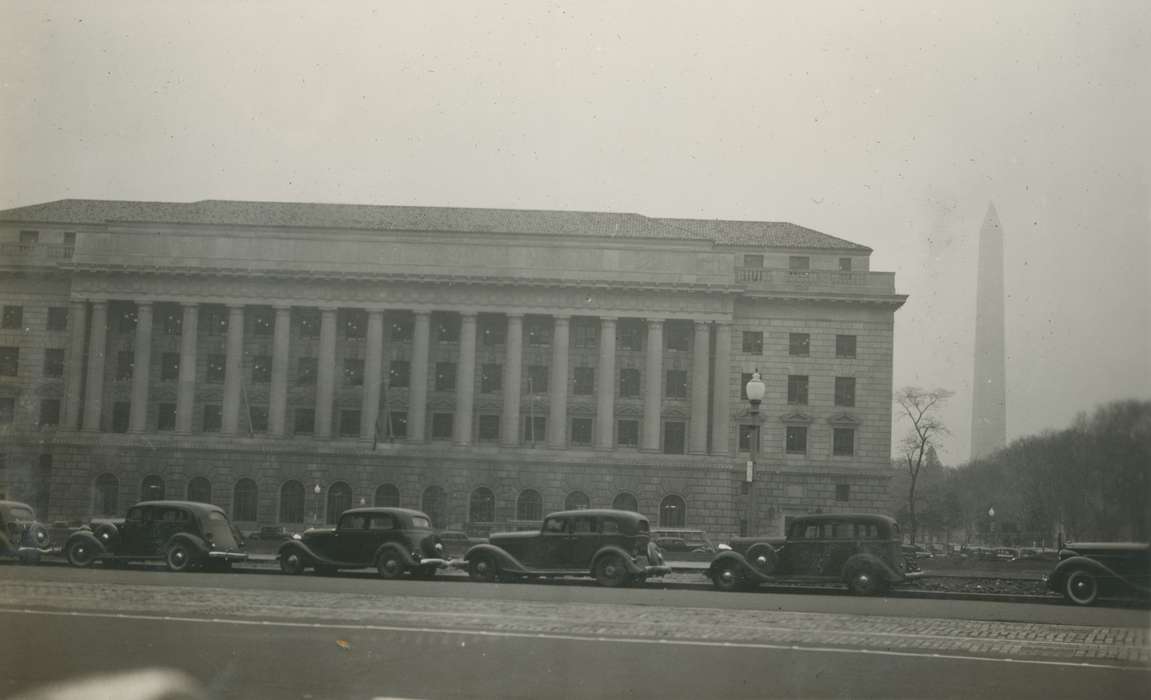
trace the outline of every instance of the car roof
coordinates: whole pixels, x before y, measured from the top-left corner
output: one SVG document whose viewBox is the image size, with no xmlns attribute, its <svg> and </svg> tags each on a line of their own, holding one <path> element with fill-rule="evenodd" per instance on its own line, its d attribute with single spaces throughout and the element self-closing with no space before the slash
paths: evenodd
<svg viewBox="0 0 1151 700">
<path fill-rule="evenodd" d="M 382 514 L 403 515 L 409 517 L 422 517 L 430 520 L 426 513 L 417 510 L 393 507 L 359 507 L 346 510 L 342 512 L 340 517 L 350 514 Z"/>
<path fill-rule="evenodd" d="M 222 513 L 225 511 L 221 507 L 213 504 L 193 501 L 165 500 L 154 500 L 150 501 L 141 501 L 130 507 L 152 506 L 150 507 L 173 507 L 182 508 L 201 513 L 217 511 Z"/>
<path fill-rule="evenodd" d="M 821 514 L 817 514 L 798 516 L 794 518 L 793 523 L 800 522 L 814 522 L 850 520 L 860 522 L 881 522 L 891 525 L 896 525 L 897 521 L 893 518 L 887 515 L 871 513 L 825 513 Z"/>
<path fill-rule="evenodd" d="M 5 500 L 0 500 L 0 510 L 5 511 L 15 508 L 23 508 L 32 511 L 35 516 L 35 512 L 32 506 L 22 502 Z"/>
<path fill-rule="evenodd" d="M 579 516 L 588 517 L 612 517 L 637 521 L 648 521 L 646 517 L 633 511 L 628 511 L 603 508 L 597 509 L 580 509 L 555 512 L 548 514 L 545 519 L 555 517 L 575 517 Z"/>
</svg>

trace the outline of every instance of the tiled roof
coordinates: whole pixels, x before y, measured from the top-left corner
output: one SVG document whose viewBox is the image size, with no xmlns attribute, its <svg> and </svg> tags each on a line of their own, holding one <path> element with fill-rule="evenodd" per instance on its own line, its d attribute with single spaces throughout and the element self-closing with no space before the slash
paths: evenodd
<svg viewBox="0 0 1151 700">
<path fill-rule="evenodd" d="M 871 250 L 869 248 L 788 223 L 649 218 L 632 213 L 396 206 L 208 200 L 187 203 L 68 199 L 0 211 L 0 221 L 23 223 L 92 224 L 112 222 L 327 228 L 466 233 L 470 232 L 623 238 L 713 241 L 718 244 Z"/>
</svg>

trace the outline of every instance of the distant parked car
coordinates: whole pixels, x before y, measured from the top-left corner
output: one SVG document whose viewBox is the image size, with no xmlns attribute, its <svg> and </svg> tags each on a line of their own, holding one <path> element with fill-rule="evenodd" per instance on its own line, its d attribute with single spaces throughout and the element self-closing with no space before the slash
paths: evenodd
<svg viewBox="0 0 1151 700">
<path fill-rule="evenodd" d="M 914 559 L 933 559 L 935 555 L 924 547 L 920 545 L 906 544 L 901 545 L 901 549 L 905 556 Z"/>
<path fill-rule="evenodd" d="M 785 538 L 742 537 L 732 540 L 731 551 L 719 552 L 706 573 L 718 589 L 728 591 L 751 587 L 765 583 L 843 582 L 853 594 L 874 595 L 884 592 L 888 587 L 923 574 L 910 570 L 901 548 L 899 526 L 895 520 L 887 516 L 871 514 L 822 514 L 796 518 L 790 523 Z"/>
<path fill-rule="evenodd" d="M 703 530 L 680 528 L 660 528 L 652 531 L 652 540 L 660 549 L 665 558 L 670 561 L 692 561 L 709 562 L 717 551 L 717 547 Z"/>
<path fill-rule="evenodd" d="M 87 567 L 98 561 L 126 562 L 155 560 L 163 561 L 171 571 L 186 571 L 199 568 L 227 570 L 233 562 L 246 560 L 248 556 L 243 550 L 243 539 L 220 507 L 205 503 L 181 501 L 145 501 L 132 506 L 124 519 L 95 521 L 93 527 L 73 532 L 64 546 L 65 557 L 72 566 Z"/>
<path fill-rule="evenodd" d="M 26 504 L 14 501 L 0 500 L 0 558 L 12 557 L 23 563 L 36 563 L 41 555 L 51 553 L 51 541 L 48 528 L 39 522 L 32 507 Z"/>
<path fill-rule="evenodd" d="M 648 519 L 634 512 L 610 509 L 582 509 L 553 513 L 546 517 L 539 531 L 494 533 L 486 544 L 474 545 L 464 557 L 470 575 L 476 580 L 493 581 L 525 577 L 592 576 L 603 586 L 621 586 L 645 581 L 647 577 L 670 573 L 670 567 L 664 564 L 660 550 L 651 539 Z"/>
<path fill-rule="evenodd" d="M 299 535 L 295 535 L 281 546 L 277 555 L 282 571 L 289 574 L 300 574 L 310 567 L 317 573 L 334 573 L 340 570 L 375 568 L 380 577 L 390 579 L 409 574 L 422 577 L 431 577 L 448 565 L 443 545 L 433 529 L 429 517 L 423 512 L 401 508 L 369 507 L 349 509 L 341 514 L 335 528 L 310 529 Z"/>
<path fill-rule="evenodd" d="M 1086 606 L 1096 603 L 1100 596 L 1128 594 L 1151 596 L 1151 543 L 1068 543 L 1059 552 L 1060 561 L 1046 578 L 1048 588 L 1061 594 L 1071 603 Z"/>
<path fill-rule="evenodd" d="M 273 525 L 260 526 L 259 530 L 251 534 L 252 539 L 264 541 L 277 541 L 289 539 L 291 534 L 286 527 Z"/>
<path fill-rule="evenodd" d="M 1015 548 L 1003 547 L 994 549 L 995 558 L 1000 561 L 1014 561 L 1019 559 L 1019 550 Z"/>
<path fill-rule="evenodd" d="M 487 538 L 477 538 L 469 537 L 466 532 L 449 530 L 447 531 L 440 531 L 438 535 L 444 548 L 444 555 L 450 559 L 461 558 L 473 545 L 488 542 Z"/>
</svg>

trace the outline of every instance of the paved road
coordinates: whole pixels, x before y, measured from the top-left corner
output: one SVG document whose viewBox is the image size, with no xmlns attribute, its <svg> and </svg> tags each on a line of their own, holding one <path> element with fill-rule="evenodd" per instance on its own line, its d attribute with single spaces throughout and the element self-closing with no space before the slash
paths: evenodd
<svg viewBox="0 0 1151 700">
<path fill-rule="evenodd" d="M 176 574 L 166 572 L 0 567 L 0 696 L 59 677 L 113 668 L 165 665 L 187 670 L 221 697 L 731 697 L 1061 697 L 1144 697 L 1151 688 L 1148 611 L 762 593 L 724 595 L 709 591 L 609 590 L 580 585 L 481 585 L 461 581 L 385 582 L 366 577 Z"/>
</svg>

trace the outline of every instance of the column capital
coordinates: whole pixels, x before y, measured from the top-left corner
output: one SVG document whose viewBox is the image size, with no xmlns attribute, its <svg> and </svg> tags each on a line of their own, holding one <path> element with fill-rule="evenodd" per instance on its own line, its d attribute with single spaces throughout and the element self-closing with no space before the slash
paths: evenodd
<svg viewBox="0 0 1151 700">
<path fill-rule="evenodd" d="M 478 311 L 472 310 L 464 310 L 458 312 L 462 320 L 463 319 L 476 319 L 478 316 Z"/>
<path fill-rule="evenodd" d="M 506 312 L 505 315 L 508 319 L 516 318 L 522 320 L 525 314 L 521 312 Z"/>
<path fill-rule="evenodd" d="M 324 314 L 332 313 L 333 314 L 337 312 L 340 307 L 336 305 L 322 305 L 317 307 Z"/>
<path fill-rule="evenodd" d="M 599 316 L 600 324 L 616 324 L 620 317 L 614 316 Z"/>
<path fill-rule="evenodd" d="M 733 319 L 720 319 L 713 322 L 718 326 L 716 327 L 729 327 L 733 325 Z"/>
<path fill-rule="evenodd" d="M 87 301 L 95 305 L 99 305 L 106 306 L 109 302 L 109 298 L 100 298 L 90 297 Z"/>
<path fill-rule="evenodd" d="M 433 311 L 426 309 L 413 309 L 412 312 L 415 317 L 430 317 Z"/>
<path fill-rule="evenodd" d="M 153 306 L 155 302 L 153 299 L 145 299 L 141 300 L 134 300 L 134 302 L 138 308 L 149 307 Z"/>
<path fill-rule="evenodd" d="M 572 317 L 571 314 L 552 314 L 553 319 L 557 323 L 563 322 L 564 323 L 569 323 Z"/>
<path fill-rule="evenodd" d="M 694 320 L 694 324 L 697 331 L 702 328 L 708 328 L 710 325 L 710 321 L 706 320 Z"/>
<path fill-rule="evenodd" d="M 230 312 L 234 312 L 241 311 L 246 307 L 246 304 L 233 302 L 231 303 L 227 303 L 226 306 Z"/>
<path fill-rule="evenodd" d="M 184 309 L 196 309 L 200 305 L 199 302 L 179 302 L 180 306 Z"/>
<path fill-rule="evenodd" d="M 381 306 L 369 306 L 364 309 L 370 314 L 378 314 L 382 316 L 385 313 L 389 310 L 387 307 Z"/>
<path fill-rule="evenodd" d="M 661 318 L 645 318 L 645 322 L 649 325 L 656 326 L 662 326 L 667 319 Z"/>
<path fill-rule="evenodd" d="M 291 311 L 294 305 L 287 303 L 276 303 L 272 305 L 272 306 L 275 311 Z"/>
</svg>

